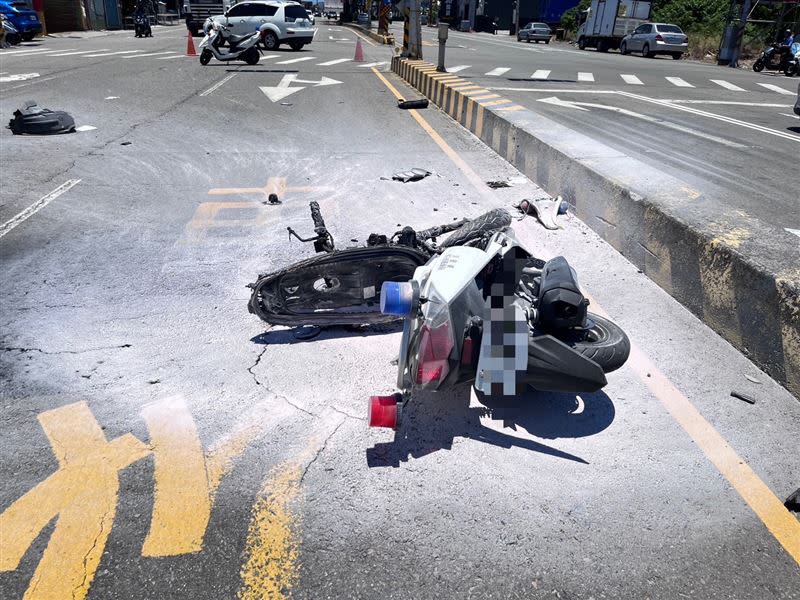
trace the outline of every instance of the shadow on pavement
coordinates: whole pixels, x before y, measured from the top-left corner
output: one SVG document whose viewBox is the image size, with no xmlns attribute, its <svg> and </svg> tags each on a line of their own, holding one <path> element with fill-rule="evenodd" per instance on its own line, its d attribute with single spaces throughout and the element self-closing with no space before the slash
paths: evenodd
<svg viewBox="0 0 800 600">
<path fill-rule="evenodd" d="M 348 325 L 319 328 L 319 333 L 308 337 L 304 337 L 307 329 L 302 327 L 272 330 L 262 333 L 250 339 L 251 343 L 266 345 L 282 345 L 352 337 L 366 337 L 376 335 L 383 335 L 402 331 L 402 322 L 366 325 Z"/>
<path fill-rule="evenodd" d="M 613 422 L 615 415 L 614 404 L 604 392 L 578 395 L 530 391 L 515 397 L 492 398 L 478 396 L 483 406 L 469 407 L 471 386 L 463 386 L 453 392 L 421 394 L 406 405 L 403 419 L 393 442 L 377 444 L 365 451 L 368 467 L 396 467 L 410 458 L 418 458 L 440 450 L 450 450 L 456 437 L 472 439 L 503 448 L 517 447 L 585 464 L 590 464 L 582 458 L 529 439 L 494 430 L 481 423 L 481 416 L 502 421 L 502 426 L 513 431 L 522 428 L 532 435 L 549 439 L 583 437 L 593 435 L 605 429 Z"/>
</svg>

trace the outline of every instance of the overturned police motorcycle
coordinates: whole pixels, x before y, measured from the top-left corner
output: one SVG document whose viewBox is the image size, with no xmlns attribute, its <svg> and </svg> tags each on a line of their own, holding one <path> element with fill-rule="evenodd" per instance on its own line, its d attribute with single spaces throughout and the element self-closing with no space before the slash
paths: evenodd
<svg viewBox="0 0 800 600">
<path fill-rule="evenodd" d="M 397 387 L 401 390 L 390 396 L 370 396 L 368 407 L 369 426 L 397 428 L 403 409 L 416 391 L 445 389 L 461 383 L 472 382 L 477 390 L 488 395 L 516 395 L 528 387 L 538 390 L 560 392 L 594 392 L 607 385 L 605 374 L 621 367 L 629 356 L 630 344 L 625 333 L 613 322 L 587 311 L 589 300 L 581 293 L 575 272 L 563 256 L 545 262 L 533 257 L 519 243 L 509 227 L 465 245 L 447 247 L 424 265 L 417 268 L 409 282 L 384 282 L 381 292 L 381 307 L 384 313 L 405 317 L 398 361 Z"/>
</svg>

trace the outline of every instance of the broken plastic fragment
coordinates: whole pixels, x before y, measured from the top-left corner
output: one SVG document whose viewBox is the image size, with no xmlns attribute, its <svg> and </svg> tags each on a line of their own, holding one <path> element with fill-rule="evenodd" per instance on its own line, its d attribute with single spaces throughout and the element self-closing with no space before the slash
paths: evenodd
<svg viewBox="0 0 800 600">
<path fill-rule="evenodd" d="M 402 181 L 402 182 L 417 181 L 431 175 L 431 172 L 424 169 L 414 168 L 409 171 L 395 173 L 392 177 L 393 180 Z"/>
<path fill-rule="evenodd" d="M 398 107 L 402 109 L 423 109 L 428 107 L 429 101 L 426 99 L 411 100 L 407 100 L 399 99 L 398 102 Z"/>
</svg>

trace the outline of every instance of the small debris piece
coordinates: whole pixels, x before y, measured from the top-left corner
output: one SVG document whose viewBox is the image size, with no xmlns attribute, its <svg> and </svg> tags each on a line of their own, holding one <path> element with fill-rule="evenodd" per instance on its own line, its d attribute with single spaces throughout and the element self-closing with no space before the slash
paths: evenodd
<svg viewBox="0 0 800 600">
<path fill-rule="evenodd" d="M 427 99 L 409 100 L 398 100 L 398 108 L 403 109 L 424 109 L 428 107 L 429 102 Z"/>
<path fill-rule="evenodd" d="M 788 510 L 793 512 L 800 513 L 800 487 L 796 491 L 789 495 L 784 503 L 784 505 Z"/>
<path fill-rule="evenodd" d="M 152 380 L 148 380 L 148 384 L 153 385 L 158 384 L 160 383 L 160 379 L 150 379 Z"/>
<path fill-rule="evenodd" d="M 754 404 L 756 403 L 755 399 L 745 394 L 736 391 L 732 391 L 730 394 L 731 396 L 744 401 L 750 404 Z"/>
<path fill-rule="evenodd" d="M 516 207 L 525 214 L 533 215 L 546 229 L 553 230 L 564 228 L 555 220 L 560 212 L 563 201 L 560 195 L 554 199 L 542 198 L 530 200 L 526 199 L 522 200 Z"/>
<path fill-rule="evenodd" d="M 119 144 L 125 146 L 130 145 L 133 143 L 129 141 L 126 141 Z"/>
<path fill-rule="evenodd" d="M 751 382 L 757 384 L 761 384 L 761 381 L 754 377 L 745 374 L 745 378 Z"/>
<path fill-rule="evenodd" d="M 396 173 L 392 177 L 393 180 L 400 181 L 404 183 L 411 181 L 417 181 L 423 179 L 433 173 L 424 169 L 414 168 L 409 171 Z"/>
<path fill-rule="evenodd" d="M 506 188 L 513 187 L 508 181 L 503 181 L 497 180 L 499 181 L 488 181 L 486 182 L 489 187 L 493 189 Z"/>
<path fill-rule="evenodd" d="M 293 104 L 294 103 L 285 102 L 281 102 L 280 105 L 283 106 L 292 106 Z"/>
<path fill-rule="evenodd" d="M 276 193 L 270 193 L 268 197 L 268 204 L 274 205 L 276 204 L 280 204 L 282 203 L 279 199 Z"/>
</svg>

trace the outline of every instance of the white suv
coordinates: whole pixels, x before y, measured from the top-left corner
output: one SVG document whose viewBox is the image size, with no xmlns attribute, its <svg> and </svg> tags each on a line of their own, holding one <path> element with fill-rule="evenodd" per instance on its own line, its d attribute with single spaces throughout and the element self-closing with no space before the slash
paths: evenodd
<svg viewBox="0 0 800 600">
<path fill-rule="evenodd" d="M 312 25 L 303 6 L 297 2 L 287 2 L 279 0 L 268 0 L 264 1 L 243 1 L 232 6 L 222 15 L 210 17 L 203 29 L 207 31 L 212 20 L 229 28 L 234 35 L 246 35 L 260 30 L 264 46 L 268 50 L 276 50 L 282 42 L 287 44 L 294 50 L 299 50 L 313 40 L 316 30 Z"/>
</svg>

